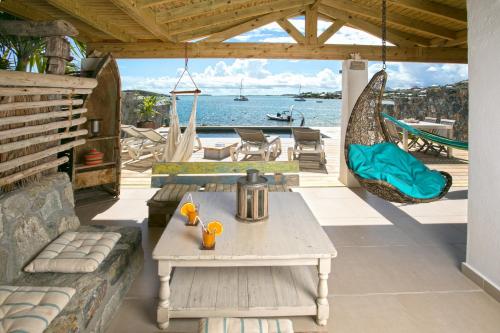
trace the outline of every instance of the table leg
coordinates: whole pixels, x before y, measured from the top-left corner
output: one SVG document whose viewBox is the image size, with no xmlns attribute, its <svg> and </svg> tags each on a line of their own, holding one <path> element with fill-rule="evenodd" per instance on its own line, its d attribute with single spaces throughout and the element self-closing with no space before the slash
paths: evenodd
<svg viewBox="0 0 500 333">
<path fill-rule="evenodd" d="M 330 272 L 331 266 L 331 259 L 319 259 L 318 266 L 319 281 L 318 284 L 318 292 L 317 290 L 318 297 L 316 301 L 317 305 L 317 324 L 321 326 L 326 326 L 329 315 L 328 292 L 328 277 Z"/>
<path fill-rule="evenodd" d="M 408 145 L 408 131 L 405 129 L 403 129 L 403 148 L 406 152 L 407 151 L 409 150 Z"/>
<path fill-rule="evenodd" d="M 157 319 L 159 328 L 163 330 L 168 328 L 169 324 L 169 305 L 170 291 L 170 287 L 169 283 L 171 274 L 171 268 L 170 264 L 161 264 L 160 273 L 160 277 L 159 302 L 157 312 Z"/>
<path fill-rule="evenodd" d="M 453 157 L 453 148 L 449 147 L 447 147 L 447 157 L 449 158 Z M 453 129 L 449 129 L 448 132 L 448 137 L 452 139 L 453 139 L 454 136 Z"/>
</svg>

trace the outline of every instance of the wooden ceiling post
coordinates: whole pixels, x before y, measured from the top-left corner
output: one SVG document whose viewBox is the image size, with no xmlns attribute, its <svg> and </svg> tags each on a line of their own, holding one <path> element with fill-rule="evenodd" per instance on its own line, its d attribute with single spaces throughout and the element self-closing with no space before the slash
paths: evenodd
<svg viewBox="0 0 500 333">
<path fill-rule="evenodd" d="M 317 2 L 306 9 L 305 16 L 305 40 L 306 44 L 310 44 L 314 45 L 318 43 L 317 29 L 318 17 L 318 9 L 317 4 L 319 4 L 319 1 L 315 1 Z"/>
</svg>

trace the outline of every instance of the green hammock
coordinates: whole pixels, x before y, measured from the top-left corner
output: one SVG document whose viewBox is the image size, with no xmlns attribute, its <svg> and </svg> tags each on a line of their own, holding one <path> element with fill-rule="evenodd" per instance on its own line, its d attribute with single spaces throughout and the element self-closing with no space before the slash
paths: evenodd
<svg viewBox="0 0 500 333">
<path fill-rule="evenodd" d="M 421 137 L 428 140 L 442 145 L 451 147 L 452 148 L 464 150 L 468 150 L 468 142 L 466 142 L 455 140 L 438 135 L 430 133 L 425 131 L 419 130 L 407 124 L 402 122 L 391 116 L 385 113 L 382 113 L 383 117 L 387 119 L 395 124 L 400 127 L 406 130 L 413 135 Z"/>
</svg>

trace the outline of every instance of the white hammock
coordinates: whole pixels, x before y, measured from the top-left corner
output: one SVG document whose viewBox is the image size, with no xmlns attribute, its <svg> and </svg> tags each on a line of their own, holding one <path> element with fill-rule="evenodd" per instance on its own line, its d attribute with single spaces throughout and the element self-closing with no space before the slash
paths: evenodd
<svg viewBox="0 0 500 333">
<path fill-rule="evenodd" d="M 196 138 L 196 119 L 197 103 L 198 95 L 201 93 L 188 70 L 187 45 L 186 47 L 186 57 L 184 70 L 180 76 L 171 94 L 172 98 L 172 108 L 170 118 L 170 123 L 168 136 L 162 160 L 164 162 L 185 162 L 189 160 L 193 153 L 194 141 Z M 178 94 L 194 94 L 192 109 L 188 125 L 184 133 L 181 133 L 180 129 L 176 103 L 176 98 Z M 187 73 L 196 90 L 188 91 L 175 91 L 185 73 Z"/>
<path fill-rule="evenodd" d="M 176 96 L 175 92 L 172 92 L 172 106 L 170 118 L 170 125 L 166 145 L 164 152 L 163 159 L 164 162 L 183 162 L 188 161 L 192 155 L 194 147 L 194 142 L 196 138 L 196 123 L 197 101 L 199 93 L 197 89 L 194 93 L 194 97 L 191 114 L 188 125 L 183 133 L 180 132 L 179 120 L 176 108 Z"/>
</svg>

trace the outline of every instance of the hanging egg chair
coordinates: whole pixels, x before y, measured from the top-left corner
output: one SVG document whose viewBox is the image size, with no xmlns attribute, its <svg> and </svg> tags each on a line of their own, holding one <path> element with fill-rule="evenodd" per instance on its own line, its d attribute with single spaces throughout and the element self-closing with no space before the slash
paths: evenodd
<svg viewBox="0 0 500 333">
<path fill-rule="evenodd" d="M 352 111 L 346 130 L 344 152 L 346 162 L 349 170 L 359 182 L 361 186 L 369 192 L 387 201 L 410 204 L 431 202 L 441 199 L 449 190 L 452 184 L 452 176 L 446 172 L 430 170 L 420 161 L 407 152 L 399 148 L 392 140 L 386 127 L 382 112 L 382 102 L 387 76 L 385 69 L 386 55 L 386 0 L 382 0 L 382 51 L 383 69 L 374 75 L 359 97 Z"/>
</svg>

